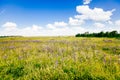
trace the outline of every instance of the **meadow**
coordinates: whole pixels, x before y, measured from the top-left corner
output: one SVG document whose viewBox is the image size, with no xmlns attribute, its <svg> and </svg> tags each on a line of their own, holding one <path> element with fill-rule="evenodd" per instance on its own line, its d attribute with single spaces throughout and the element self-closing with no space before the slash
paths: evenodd
<svg viewBox="0 0 120 80">
<path fill-rule="evenodd" d="M 120 80 L 120 39 L 112 38 L 86 38 L 78 37 L 80 38 L 74 37 L 8 37 L 4 38 L 0 38 L 0 80 Z"/>
</svg>

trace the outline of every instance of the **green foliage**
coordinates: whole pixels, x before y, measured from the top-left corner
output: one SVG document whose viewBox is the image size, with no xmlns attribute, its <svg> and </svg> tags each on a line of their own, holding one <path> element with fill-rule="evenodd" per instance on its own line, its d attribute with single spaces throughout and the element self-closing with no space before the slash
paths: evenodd
<svg viewBox="0 0 120 80">
<path fill-rule="evenodd" d="M 24 66 L 20 65 L 21 66 L 16 66 L 10 65 L 10 66 L 6 72 L 7 75 L 12 75 L 12 77 L 16 78 L 20 77 L 24 75 Z"/>
<path fill-rule="evenodd" d="M 83 34 L 77 34 L 74 36 L 79 37 L 113 37 L 117 38 L 120 37 L 120 35 L 117 31 L 105 32 L 105 33 L 102 31 L 98 33 L 92 33 L 86 32 Z"/>
</svg>

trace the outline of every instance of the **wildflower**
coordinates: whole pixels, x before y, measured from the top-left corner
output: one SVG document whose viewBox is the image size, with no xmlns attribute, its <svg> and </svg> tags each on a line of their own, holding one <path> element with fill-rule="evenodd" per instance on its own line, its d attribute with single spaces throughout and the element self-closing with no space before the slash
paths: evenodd
<svg viewBox="0 0 120 80">
<path fill-rule="evenodd" d="M 7 59 L 8 57 L 9 56 L 5 55 L 4 54 L 3 59 Z"/>
<path fill-rule="evenodd" d="M 9 49 L 14 49 L 16 47 L 14 46 L 9 46 Z"/>
</svg>

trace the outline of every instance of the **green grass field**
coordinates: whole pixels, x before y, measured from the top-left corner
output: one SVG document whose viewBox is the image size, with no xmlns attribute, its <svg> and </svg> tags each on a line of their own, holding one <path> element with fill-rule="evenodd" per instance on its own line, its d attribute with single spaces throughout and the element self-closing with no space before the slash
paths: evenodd
<svg viewBox="0 0 120 80">
<path fill-rule="evenodd" d="M 86 38 L 66 37 L 10 37 L 6 38 L 0 38 L 0 80 L 120 80 L 120 39 L 110 38 Z"/>
</svg>

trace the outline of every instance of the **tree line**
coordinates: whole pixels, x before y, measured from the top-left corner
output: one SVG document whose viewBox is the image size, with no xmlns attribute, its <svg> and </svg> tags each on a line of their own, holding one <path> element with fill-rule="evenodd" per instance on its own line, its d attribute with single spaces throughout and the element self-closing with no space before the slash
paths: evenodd
<svg viewBox="0 0 120 80">
<path fill-rule="evenodd" d="M 120 37 L 120 33 L 116 32 L 118 31 L 114 31 L 108 32 L 109 31 L 105 32 L 102 31 L 98 33 L 92 33 L 86 32 L 82 34 L 79 34 L 81 33 L 74 35 L 77 37 Z"/>
<path fill-rule="evenodd" d="M 0 38 L 12 37 L 23 37 L 21 36 L 0 36 Z"/>
</svg>

